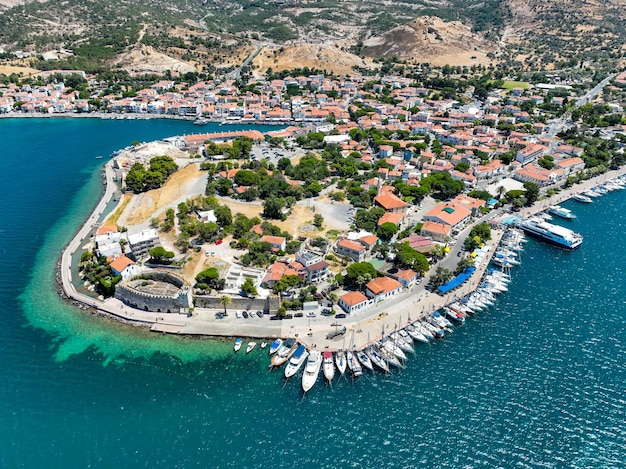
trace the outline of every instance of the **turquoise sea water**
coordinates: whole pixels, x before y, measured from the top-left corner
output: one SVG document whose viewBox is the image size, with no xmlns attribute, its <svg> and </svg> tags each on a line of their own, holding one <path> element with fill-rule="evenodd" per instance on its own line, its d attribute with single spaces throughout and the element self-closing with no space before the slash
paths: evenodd
<svg viewBox="0 0 626 469">
<path fill-rule="evenodd" d="M 231 344 L 160 336 L 87 315 L 59 301 L 53 281 L 54 267 L 60 250 L 92 208 L 100 192 L 97 155 L 105 155 L 132 142 L 197 131 L 190 123 L 166 121 L 100 121 L 92 119 L 48 120 L 0 120 L 0 248 L 3 264 L 0 275 L 1 324 L 0 335 L 0 462 L 3 467 L 258 467 L 262 466 L 349 467 L 533 467 L 626 468 L 626 296 L 623 238 L 626 227 L 626 192 L 612 193 L 590 205 L 567 203 L 579 217 L 569 224 L 586 237 L 582 248 L 570 253 L 530 240 L 523 255 L 523 265 L 514 271 L 514 282 L 492 310 L 468 321 L 465 326 L 435 345 L 420 348 L 405 370 L 387 376 L 367 374 L 354 383 L 339 379 L 330 390 L 320 382 L 303 400 L 297 379 L 284 384 L 280 373 L 267 373 L 267 357 L 259 353 L 233 356 Z"/>
</svg>

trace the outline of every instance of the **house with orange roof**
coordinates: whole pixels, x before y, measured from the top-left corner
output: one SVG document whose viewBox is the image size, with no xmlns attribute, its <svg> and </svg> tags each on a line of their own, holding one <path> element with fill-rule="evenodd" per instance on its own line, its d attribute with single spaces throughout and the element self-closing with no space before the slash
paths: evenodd
<svg viewBox="0 0 626 469">
<path fill-rule="evenodd" d="M 395 267 L 386 272 L 386 275 L 393 279 L 398 281 L 403 287 L 407 288 L 413 285 L 416 281 L 418 277 L 418 273 L 410 269 L 399 269 Z"/>
<path fill-rule="evenodd" d="M 395 213 L 387 212 L 381 216 L 378 221 L 376 226 L 380 226 L 385 223 L 391 223 L 399 227 L 401 223 L 404 218 L 404 213 Z"/>
<path fill-rule="evenodd" d="M 377 195 L 374 199 L 375 204 L 383 208 L 388 212 L 395 213 L 401 213 L 405 214 L 408 209 L 408 204 L 403 201 L 399 198 L 393 194 L 386 194 L 382 195 Z"/>
<path fill-rule="evenodd" d="M 121 254 L 109 263 L 113 273 L 116 276 L 121 276 L 124 281 L 136 275 L 138 271 L 138 268 L 135 262 L 130 259 L 123 254 Z"/>
<path fill-rule="evenodd" d="M 401 283 L 396 280 L 389 277 L 378 277 L 365 284 L 365 292 L 367 297 L 372 299 L 377 302 L 398 295 L 401 291 L 403 287 Z"/>
<path fill-rule="evenodd" d="M 536 160 L 546 154 L 547 148 L 541 145 L 535 144 L 530 144 L 517 151 L 516 160 L 517 161 L 524 165 Z"/>
<path fill-rule="evenodd" d="M 434 240 L 440 241 L 444 241 L 451 236 L 452 229 L 450 225 L 429 221 L 425 221 L 420 230 L 421 235 L 430 237 Z"/>
<path fill-rule="evenodd" d="M 533 164 L 530 164 L 516 170 L 513 176 L 514 179 L 523 182 L 532 182 L 541 187 L 555 183 L 564 176 L 564 169 L 555 168 L 548 170 L 537 166 Z"/>
<path fill-rule="evenodd" d="M 468 209 L 472 212 L 472 216 L 476 216 L 480 208 L 486 205 L 486 202 L 483 200 L 471 197 L 464 194 L 460 194 L 453 198 L 449 203 L 460 205 Z"/>
<path fill-rule="evenodd" d="M 450 226 L 452 231 L 458 231 L 466 225 L 471 218 L 472 214 L 471 210 L 461 205 L 449 202 L 445 202 L 438 205 L 425 214 L 424 214 L 423 219 L 425 222 L 429 221 Z"/>
<path fill-rule="evenodd" d="M 250 231 L 260 236 L 264 235 L 263 234 L 263 231 L 260 224 L 256 224 L 251 227 Z"/>
<path fill-rule="evenodd" d="M 286 249 L 286 237 L 277 236 L 263 235 L 259 241 L 263 243 L 264 242 L 271 244 L 272 250 L 283 251 Z"/>
<path fill-rule="evenodd" d="M 262 281 L 262 284 L 266 285 L 267 288 L 273 288 L 276 283 L 281 280 L 284 276 L 289 275 L 293 275 L 300 276 L 304 281 L 304 278 L 298 274 L 298 270 L 294 268 L 290 265 L 284 262 L 277 261 L 270 265 Z"/>
<path fill-rule="evenodd" d="M 376 245 L 378 243 L 379 239 L 377 236 L 373 235 L 367 235 L 360 237 L 357 241 L 360 243 L 364 246 L 365 246 L 368 251 L 371 251 L 372 247 Z"/>
<path fill-rule="evenodd" d="M 338 301 L 338 304 L 345 312 L 350 314 L 359 312 L 373 304 L 373 301 L 369 299 L 363 293 L 356 291 L 350 291 L 341 296 Z"/>
<path fill-rule="evenodd" d="M 563 170 L 566 175 L 576 172 L 585 168 L 585 163 L 582 158 L 576 157 L 571 157 L 573 158 L 568 158 L 555 162 L 556 167 Z"/>
<path fill-rule="evenodd" d="M 336 248 L 337 255 L 349 257 L 356 262 L 361 262 L 365 258 L 366 252 L 366 247 L 362 244 L 358 242 L 347 239 L 342 239 L 337 243 Z"/>
</svg>

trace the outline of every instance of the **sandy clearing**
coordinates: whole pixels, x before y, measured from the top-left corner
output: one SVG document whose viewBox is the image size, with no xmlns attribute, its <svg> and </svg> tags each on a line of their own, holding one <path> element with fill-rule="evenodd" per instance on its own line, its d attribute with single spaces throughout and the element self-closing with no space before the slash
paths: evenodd
<svg viewBox="0 0 626 469">
<path fill-rule="evenodd" d="M 38 70 L 30 67 L 23 66 L 7 65 L 0 65 L 0 74 L 10 75 L 14 73 L 18 75 L 25 76 L 35 75 L 42 72 Z"/>
<path fill-rule="evenodd" d="M 135 225 L 143 223 L 150 220 L 157 211 L 169 205 L 182 196 L 189 198 L 200 194 L 196 191 L 192 191 L 190 187 L 197 183 L 207 174 L 200 171 L 196 164 L 191 164 L 174 173 L 162 188 L 153 190 L 142 194 L 135 195 L 126 208 L 122 217 L 126 225 Z"/>
</svg>

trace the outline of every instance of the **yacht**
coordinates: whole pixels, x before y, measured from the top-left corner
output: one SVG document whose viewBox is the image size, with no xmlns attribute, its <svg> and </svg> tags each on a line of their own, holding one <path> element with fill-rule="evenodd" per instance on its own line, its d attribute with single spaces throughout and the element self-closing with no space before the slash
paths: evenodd
<svg viewBox="0 0 626 469">
<path fill-rule="evenodd" d="M 386 373 L 390 372 L 389 371 L 389 367 L 387 363 L 381 354 L 373 347 L 371 346 L 366 349 L 366 355 L 370 358 L 371 362 Z"/>
<path fill-rule="evenodd" d="M 362 375 L 362 368 L 358 361 L 356 355 L 351 351 L 346 351 L 346 357 L 347 365 L 351 372 L 354 377 L 358 377 Z"/>
<path fill-rule="evenodd" d="M 373 371 L 373 366 L 372 362 L 368 356 L 364 351 L 357 351 L 359 352 L 355 352 L 356 357 L 363 367 L 367 368 L 368 370 Z"/>
<path fill-rule="evenodd" d="M 566 228 L 545 222 L 540 222 L 529 220 L 525 221 L 521 222 L 519 226 L 526 232 L 550 243 L 571 250 L 575 249 L 581 245 L 583 241 L 583 236 Z"/>
<path fill-rule="evenodd" d="M 395 345 L 403 351 L 410 353 L 415 353 L 415 351 L 411 345 L 412 339 L 410 339 L 410 343 L 397 332 L 392 332 L 389 337 L 394 341 Z"/>
<path fill-rule="evenodd" d="M 285 378 L 289 378 L 293 376 L 298 372 L 302 365 L 305 361 L 309 354 L 306 349 L 305 345 L 299 345 L 291 357 L 290 360 L 285 369 Z"/>
<path fill-rule="evenodd" d="M 252 341 L 250 342 L 249 342 L 246 348 L 246 354 L 250 353 L 256 346 L 257 345 L 256 342 Z"/>
<path fill-rule="evenodd" d="M 335 366 L 332 352 L 326 350 L 323 354 L 323 374 L 327 381 L 331 382 L 334 377 L 335 373 Z"/>
<path fill-rule="evenodd" d="M 408 334 L 415 340 L 424 343 L 429 343 L 429 339 L 425 336 L 414 327 L 410 325 L 405 328 Z"/>
<path fill-rule="evenodd" d="M 240 349 L 242 345 L 242 340 L 241 338 L 237 338 L 235 341 L 234 346 L 234 352 L 238 352 Z"/>
<path fill-rule="evenodd" d="M 314 350 L 310 352 L 302 377 L 302 388 L 305 393 L 311 389 L 315 383 L 318 377 L 322 364 L 323 358 L 319 351 Z"/>
<path fill-rule="evenodd" d="M 335 363 L 338 370 L 341 375 L 343 375 L 346 369 L 347 364 L 346 362 L 345 353 L 343 350 L 339 350 L 335 355 Z"/>
<path fill-rule="evenodd" d="M 579 202 L 588 203 L 592 203 L 593 201 L 591 197 L 587 195 L 580 193 L 582 194 L 574 194 L 572 197 L 573 200 L 575 200 Z"/>
<path fill-rule="evenodd" d="M 388 351 L 385 347 L 382 346 L 376 349 L 377 352 L 388 364 L 398 368 L 404 368 L 404 366 L 398 358 L 392 353 Z"/>
<path fill-rule="evenodd" d="M 282 344 L 278 350 L 274 355 L 271 360 L 271 365 L 275 367 L 279 367 L 288 360 L 295 351 L 297 345 L 293 339 L 286 339 Z"/>
<path fill-rule="evenodd" d="M 559 205 L 554 205 L 548 208 L 550 213 L 559 217 L 567 219 L 572 219 L 576 218 L 576 215 L 570 210 Z"/>
<path fill-rule="evenodd" d="M 407 358 L 402 349 L 396 345 L 394 341 L 390 337 L 386 337 L 382 339 L 382 345 L 384 349 L 393 355 L 402 360 L 406 360 Z"/>
<path fill-rule="evenodd" d="M 433 340 L 435 337 L 432 332 L 425 327 L 421 322 L 417 321 L 412 326 L 415 330 L 416 332 L 421 334 L 425 337 L 430 340 Z"/>
<path fill-rule="evenodd" d="M 601 194 L 598 192 L 594 190 L 588 190 L 582 193 L 582 194 L 586 196 L 586 197 L 593 198 L 601 197 Z"/>
</svg>

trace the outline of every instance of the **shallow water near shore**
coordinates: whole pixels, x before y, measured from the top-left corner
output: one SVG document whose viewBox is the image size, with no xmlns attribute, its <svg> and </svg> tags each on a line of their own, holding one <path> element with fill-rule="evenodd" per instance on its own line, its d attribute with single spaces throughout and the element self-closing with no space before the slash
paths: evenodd
<svg viewBox="0 0 626 469">
<path fill-rule="evenodd" d="M 60 251 L 93 207 L 100 193 L 97 155 L 107 155 L 134 140 L 150 140 L 171 135 L 211 130 L 176 121 L 101 121 L 94 119 L 0 120 L 3 170 L 0 174 L 0 249 L 4 263 L 0 284 L 3 324 L 0 330 L 0 416 L 1 462 L 4 467 L 128 467 L 145 466 L 256 467 L 268 464 L 343 467 L 625 467 L 626 375 L 626 316 L 625 255 L 619 244 L 626 228 L 626 191 L 610 193 L 591 204 L 566 203 L 579 217 L 573 221 L 555 221 L 582 233 L 586 240 L 578 250 L 568 253 L 533 240 L 528 242 L 508 293 L 501 294 L 494 308 L 471 319 L 444 340 L 430 346 L 416 346 L 417 352 L 400 373 L 366 374 L 357 381 L 337 379 L 331 389 L 320 380 L 304 399 L 297 378 L 284 383 L 281 372 L 267 372 L 268 357 L 257 348 L 249 355 L 233 355 L 231 343 L 163 336 L 90 315 L 62 302 L 57 296 L 53 271 Z"/>
</svg>

